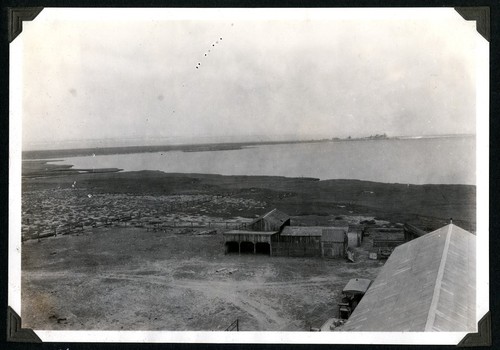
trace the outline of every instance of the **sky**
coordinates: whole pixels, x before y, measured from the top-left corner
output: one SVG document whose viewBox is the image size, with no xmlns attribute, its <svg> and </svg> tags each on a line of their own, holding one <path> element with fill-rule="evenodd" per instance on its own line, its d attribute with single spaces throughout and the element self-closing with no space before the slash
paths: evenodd
<svg viewBox="0 0 500 350">
<path fill-rule="evenodd" d="M 23 68 L 22 121 L 23 149 L 31 149 L 211 142 L 349 137 L 359 137 L 385 133 L 390 136 L 475 133 L 476 54 L 475 47 L 478 34 L 473 21 L 465 21 L 452 9 L 429 16 L 383 16 L 358 19 L 356 15 L 340 16 L 333 10 L 306 11 L 298 9 L 284 16 L 270 10 L 249 16 L 225 11 L 174 12 L 163 9 L 133 19 L 134 10 L 124 15 L 108 16 L 105 10 L 86 16 L 85 10 L 44 9 L 36 19 L 23 25 Z"/>
</svg>

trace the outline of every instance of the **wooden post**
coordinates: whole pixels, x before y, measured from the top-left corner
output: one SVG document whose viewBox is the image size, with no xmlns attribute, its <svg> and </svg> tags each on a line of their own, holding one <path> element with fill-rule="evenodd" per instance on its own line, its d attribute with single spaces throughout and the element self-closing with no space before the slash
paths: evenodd
<svg viewBox="0 0 500 350">
<path fill-rule="evenodd" d="M 256 254 L 256 242 L 253 243 L 254 250 L 254 254 Z"/>
<path fill-rule="evenodd" d="M 239 256 L 241 253 L 241 242 L 238 242 L 239 248 Z"/>
</svg>

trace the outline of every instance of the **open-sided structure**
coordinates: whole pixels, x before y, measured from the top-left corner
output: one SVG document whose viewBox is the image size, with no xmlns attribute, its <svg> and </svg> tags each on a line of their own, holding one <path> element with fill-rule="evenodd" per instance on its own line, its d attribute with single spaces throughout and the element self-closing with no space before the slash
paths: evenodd
<svg viewBox="0 0 500 350">
<path fill-rule="evenodd" d="M 225 253 L 254 253 L 252 254 L 261 253 L 269 255 L 273 255 L 272 237 L 278 233 L 277 231 L 254 231 L 232 230 L 224 233 Z"/>
</svg>

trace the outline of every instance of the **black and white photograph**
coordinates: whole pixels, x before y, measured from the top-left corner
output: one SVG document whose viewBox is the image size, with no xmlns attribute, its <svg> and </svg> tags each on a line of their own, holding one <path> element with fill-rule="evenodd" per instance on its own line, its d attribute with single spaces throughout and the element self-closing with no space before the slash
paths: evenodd
<svg viewBox="0 0 500 350">
<path fill-rule="evenodd" d="M 9 307 L 39 341 L 281 343 L 321 343 L 458 344 L 468 333 L 478 333 L 478 322 L 489 312 L 488 221 L 489 34 L 462 8 L 291 8 L 287 9 L 103 8 L 43 8 L 23 25 L 10 44 Z"/>
</svg>

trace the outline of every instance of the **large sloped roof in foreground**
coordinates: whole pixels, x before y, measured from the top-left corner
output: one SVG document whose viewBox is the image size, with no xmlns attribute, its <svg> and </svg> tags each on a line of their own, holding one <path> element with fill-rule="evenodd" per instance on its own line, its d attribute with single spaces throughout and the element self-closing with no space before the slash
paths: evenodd
<svg viewBox="0 0 500 350">
<path fill-rule="evenodd" d="M 459 331 L 476 332 L 477 325 L 475 303 L 476 294 L 475 285 L 476 250 L 475 235 L 452 224 L 450 224 L 435 231 L 400 246 L 396 248 L 367 292 L 349 319 L 342 328 L 343 331 Z"/>
</svg>

